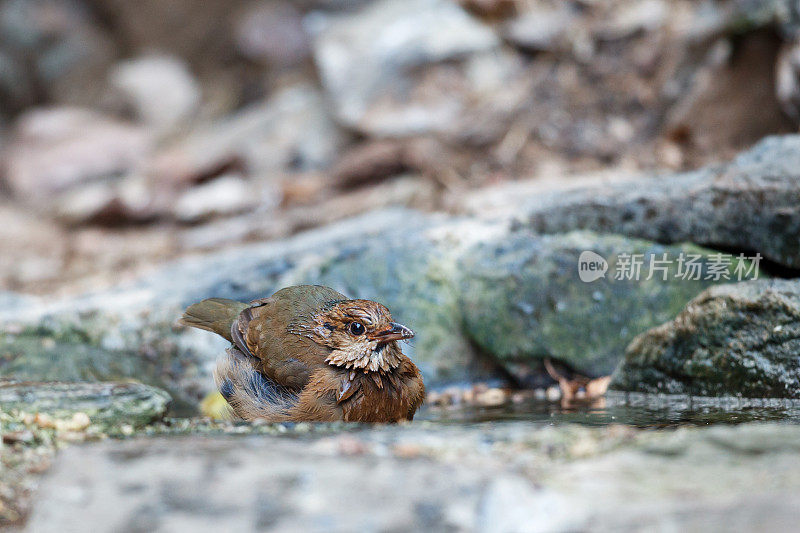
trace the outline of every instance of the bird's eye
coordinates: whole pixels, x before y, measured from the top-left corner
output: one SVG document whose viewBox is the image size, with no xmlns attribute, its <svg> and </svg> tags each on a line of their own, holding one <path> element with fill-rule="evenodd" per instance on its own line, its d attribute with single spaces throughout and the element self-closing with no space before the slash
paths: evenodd
<svg viewBox="0 0 800 533">
<path fill-rule="evenodd" d="M 357 336 L 361 335 L 365 333 L 365 329 L 364 325 L 359 322 L 351 322 L 349 325 L 349 330 L 352 335 Z"/>
</svg>

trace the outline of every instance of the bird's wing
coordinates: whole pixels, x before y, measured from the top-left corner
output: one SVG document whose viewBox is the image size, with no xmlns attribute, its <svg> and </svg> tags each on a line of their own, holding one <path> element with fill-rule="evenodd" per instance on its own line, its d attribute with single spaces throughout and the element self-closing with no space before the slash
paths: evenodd
<svg viewBox="0 0 800 533">
<path fill-rule="evenodd" d="M 298 323 L 311 323 L 311 319 L 325 307 L 336 301 L 346 299 L 343 295 L 327 287 L 315 286 L 297 286 L 283 289 L 270 297 L 252 302 L 249 307 L 242 311 L 232 329 L 233 342 L 242 350 L 260 361 L 258 365 L 265 376 L 286 387 L 297 390 L 302 388 L 307 384 L 312 373 L 327 364 L 325 360 L 329 353 L 329 349 L 316 343 L 310 337 L 292 332 Z"/>
</svg>

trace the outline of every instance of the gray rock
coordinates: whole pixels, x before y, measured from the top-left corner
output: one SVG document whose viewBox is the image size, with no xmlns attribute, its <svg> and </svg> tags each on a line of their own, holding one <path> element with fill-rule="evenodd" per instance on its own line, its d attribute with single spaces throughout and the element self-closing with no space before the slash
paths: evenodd
<svg viewBox="0 0 800 533">
<path fill-rule="evenodd" d="M 210 182 L 189 188 L 177 200 L 172 209 L 176 219 L 183 222 L 195 222 L 210 218 L 215 215 L 231 215 L 247 211 L 259 205 L 259 196 L 254 185 L 234 174 L 229 174 L 217 178 Z"/>
<path fill-rule="evenodd" d="M 92 423 L 110 426 L 126 424 L 136 427 L 140 427 L 161 419 L 165 415 L 171 399 L 167 393 L 156 388 L 136 383 L 36 383 L 28 382 L 20 383 L 0 381 L 0 402 L 5 412 L 18 411 L 28 413 L 44 413 L 52 417 L 65 418 L 72 414 L 80 412 L 88 415 Z"/>
<path fill-rule="evenodd" d="M 474 194 L 466 209 L 471 212 L 484 211 L 493 205 L 516 217 L 521 225 L 543 233 L 558 233 L 578 229 L 615 233 L 667 243 L 688 242 L 726 249 L 760 253 L 765 257 L 787 267 L 800 268 L 800 210 L 796 209 L 800 201 L 800 135 L 788 135 L 766 139 L 728 164 L 676 175 L 659 175 L 582 187 L 571 184 L 572 188 L 546 191 L 533 187 L 526 192 L 513 185 L 505 191 L 484 191 Z"/>
<path fill-rule="evenodd" d="M 309 435 L 298 427 L 283 436 L 213 438 L 205 435 L 182 438 L 140 439 L 69 448 L 60 454 L 42 486 L 27 527 L 32 531 L 80 530 L 89 521 L 97 532 L 129 529 L 214 531 L 231 530 L 303 531 L 323 528 L 330 531 L 395 530 L 517 532 L 639 530 L 784 531 L 793 527 L 799 517 L 797 492 L 800 487 L 800 429 L 792 425 L 760 425 L 687 429 L 670 432 L 637 432 L 620 428 L 545 427 L 522 423 L 465 427 L 435 425 L 357 429 L 338 434 Z"/>
<path fill-rule="evenodd" d="M 48 101 L 61 104 L 90 105 L 97 103 L 105 71 L 119 53 L 115 43 L 94 20 L 89 9 L 71 0 L 11 0 L 0 4 L 0 92 L 1 114 L 8 112 L 16 113 L 32 105 L 41 105 Z"/>
<path fill-rule="evenodd" d="M 456 132 L 463 114 L 468 111 L 473 114 L 481 107 L 469 103 L 471 98 L 488 104 L 484 94 L 491 94 L 498 105 L 510 94 L 509 86 L 519 72 L 519 66 L 509 54 L 501 53 L 499 39 L 489 27 L 474 19 L 455 3 L 444 0 L 383 0 L 366 6 L 356 14 L 333 16 L 313 13 L 306 19 L 314 37 L 314 54 L 324 86 L 336 109 L 337 118 L 346 126 L 377 136 L 399 136 L 434 131 Z M 509 105 L 522 98 L 518 94 Z"/>
<path fill-rule="evenodd" d="M 268 175 L 292 167 L 298 170 L 320 169 L 331 163 L 345 139 L 327 113 L 322 94 L 310 84 L 299 84 L 280 89 L 266 101 L 251 105 L 219 121 L 200 126 L 165 153 L 161 154 L 152 171 L 159 179 L 169 183 L 186 184 L 214 172 L 221 167 L 241 167 L 254 176 Z"/>
<path fill-rule="evenodd" d="M 118 121 L 86 109 L 65 107 L 33 110 L 21 116 L 17 123 L 13 136 L 13 140 L 7 147 L 3 160 L 6 181 L 14 193 L 24 200 L 35 203 L 43 203 L 51 200 L 53 196 L 88 182 L 120 176 L 131 172 L 141 164 L 149 152 L 151 140 L 146 132 L 139 127 Z"/>
<path fill-rule="evenodd" d="M 575 22 L 575 14 L 569 5 L 562 3 L 555 6 L 543 6 L 537 3 L 525 10 L 521 15 L 510 20 L 504 26 L 504 36 L 509 42 L 522 49 L 531 51 L 552 50 L 567 43 L 560 42 L 565 40 L 570 24 Z"/>
<path fill-rule="evenodd" d="M 201 98 L 200 88 L 197 81 L 184 63 L 175 57 L 167 56 L 144 56 L 119 63 L 109 72 L 109 84 L 115 98 L 124 106 L 130 109 L 140 121 L 162 134 L 169 134 L 192 118 L 197 113 Z"/>
<path fill-rule="evenodd" d="M 3 308 L 0 319 L 6 326 L 0 337 L 0 364 L 4 374 L 24 379 L 113 380 L 128 376 L 169 390 L 180 407 L 193 404 L 212 388 L 211 371 L 226 341 L 198 330 L 173 329 L 184 306 L 212 295 L 248 301 L 296 283 L 324 283 L 352 297 L 374 298 L 388 305 L 397 321 L 409 324 L 418 334 L 407 350 L 420 365 L 429 386 L 460 380 L 485 380 L 496 376 L 497 366 L 485 354 L 496 356 L 520 377 L 544 355 L 561 358 L 585 372 L 601 372 L 612 366 L 625 341 L 665 320 L 706 284 L 686 282 L 628 284 L 600 281 L 584 285 L 578 280 L 577 263 L 581 247 L 594 248 L 612 258 L 623 252 L 679 250 L 621 238 L 597 237 L 590 234 L 544 237 L 511 230 L 507 225 L 423 215 L 412 211 L 397 210 L 372 213 L 283 241 L 232 249 L 202 258 L 187 258 L 123 288 L 54 302 L 42 301 L 20 308 Z M 544 258 L 537 264 L 550 272 L 547 277 L 525 265 L 533 250 Z M 602 314 L 617 305 L 613 321 Z M 504 334 L 522 337 L 509 341 Z M 494 301 L 498 294 L 508 301 Z"/>
<path fill-rule="evenodd" d="M 237 48 L 248 59 L 263 62 L 269 66 L 286 67 L 300 64 L 310 58 L 311 52 L 310 40 L 302 25 L 302 15 L 292 2 L 257 2 L 247 8 L 236 23 L 235 32 Z"/>
<path fill-rule="evenodd" d="M 708 396 L 733 396 L 779 398 L 800 398 L 800 340 L 800 282 L 792 280 L 760 280 L 710 288 L 689 303 L 673 321 L 653 329 L 637 337 L 627 349 L 624 359 L 614 374 L 612 385 L 614 389 L 648 392 L 684 393 Z"/>
</svg>

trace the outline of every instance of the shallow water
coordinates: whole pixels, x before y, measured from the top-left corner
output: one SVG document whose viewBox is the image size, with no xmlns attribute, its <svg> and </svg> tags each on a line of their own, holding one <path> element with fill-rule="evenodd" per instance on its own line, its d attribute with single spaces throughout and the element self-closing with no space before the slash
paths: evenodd
<svg viewBox="0 0 800 533">
<path fill-rule="evenodd" d="M 772 399 L 704 398 L 681 396 L 650 396 L 613 393 L 607 397 L 593 402 L 578 402 L 567 405 L 559 402 L 531 399 L 521 403 L 496 407 L 477 407 L 455 406 L 440 408 L 427 408 L 419 414 L 419 419 L 447 423 L 472 423 L 496 421 L 525 421 L 546 424 L 558 424 L 573 423 L 590 426 L 621 424 L 644 428 L 656 428 L 686 425 L 735 424 L 758 421 L 781 421 L 800 425 L 800 402 L 794 400 Z"/>
</svg>

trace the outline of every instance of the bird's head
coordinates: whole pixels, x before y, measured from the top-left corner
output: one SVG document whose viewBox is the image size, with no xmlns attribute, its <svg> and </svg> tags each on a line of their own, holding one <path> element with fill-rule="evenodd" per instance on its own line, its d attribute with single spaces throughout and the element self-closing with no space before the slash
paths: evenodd
<svg viewBox="0 0 800 533">
<path fill-rule="evenodd" d="M 347 368 L 375 371 L 388 371 L 398 366 L 402 356 L 402 352 L 396 341 L 413 338 L 414 333 L 411 329 L 394 322 L 388 309 L 380 303 L 368 300 L 355 299 L 336 302 L 321 311 L 313 317 L 312 322 L 305 330 L 315 342 L 330 348 L 331 352 L 326 360 L 330 364 Z"/>
</svg>

